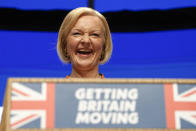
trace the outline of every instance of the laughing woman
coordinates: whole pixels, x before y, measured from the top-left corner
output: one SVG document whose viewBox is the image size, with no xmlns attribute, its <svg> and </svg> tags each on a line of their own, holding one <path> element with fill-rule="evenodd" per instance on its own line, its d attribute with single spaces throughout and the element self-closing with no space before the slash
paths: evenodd
<svg viewBox="0 0 196 131">
<path fill-rule="evenodd" d="M 73 10 L 66 16 L 60 28 L 58 36 L 57 51 L 60 58 L 63 62 L 71 64 L 72 68 L 71 74 L 66 77 L 69 78 L 104 78 L 103 74 L 99 74 L 99 64 L 103 64 L 108 61 L 111 55 L 112 51 L 112 43 L 110 30 L 107 22 L 104 16 L 98 12 L 90 8 L 86 7 L 81 7 Z"/>
</svg>

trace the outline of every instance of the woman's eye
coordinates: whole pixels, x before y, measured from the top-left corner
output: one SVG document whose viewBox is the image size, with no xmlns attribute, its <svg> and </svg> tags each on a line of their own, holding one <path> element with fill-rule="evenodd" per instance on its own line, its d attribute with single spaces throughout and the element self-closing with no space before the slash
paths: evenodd
<svg viewBox="0 0 196 131">
<path fill-rule="evenodd" d="M 80 33 L 79 32 L 75 32 L 75 33 L 72 34 L 74 35 L 80 35 Z"/>
<path fill-rule="evenodd" d="M 95 33 L 91 34 L 94 36 L 97 36 L 98 38 L 99 34 Z"/>
</svg>

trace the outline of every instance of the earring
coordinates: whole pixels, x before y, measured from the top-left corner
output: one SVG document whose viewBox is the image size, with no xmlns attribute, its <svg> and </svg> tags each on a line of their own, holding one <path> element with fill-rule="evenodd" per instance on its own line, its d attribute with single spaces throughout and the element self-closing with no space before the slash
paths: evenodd
<svg viewBox="0 0 196 131">
<path fill-rule="evenodd" d="M 101 54 L 100 60 L 101 62 L 104 58 L 104 54 L 105 56 L 104 50 Z"/>
<path fill-rule="evenodd" d="M 66 50 L 65 51 L 65 57 L 69 60 L 70 60 L 70 56 L 68 54 Z"/>
<path fill-rule="evenodd" d="M 105 57 L 105 45 L 104 43 L 102 53 L 101 54 L 100 61 L 102 61 Z"/>
</svg>

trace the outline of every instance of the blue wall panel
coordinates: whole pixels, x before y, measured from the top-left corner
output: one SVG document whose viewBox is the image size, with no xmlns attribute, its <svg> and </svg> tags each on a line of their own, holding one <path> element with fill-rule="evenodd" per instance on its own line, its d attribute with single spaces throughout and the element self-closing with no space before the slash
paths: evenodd
<svg viewBox="0 0 196 131">
<path fill-rule="evenodd" d="M 102 12 L 106 11 L 110 11 L 129 10 L 145 10 L 164 9 L 178 8 L 191 7 L 196 6 L 196 1 L 194 0 L 168 0 L 121 0 L 95 0 L 94 4 L 96 9 Z M 16 1 L 10 0 L 1 0 L 0 5 L 1 9 L 2 7 L 7 8 L 16 8 L 24 10 L 43 10 L 60 9 L 62 10 L 69 9 L 69 10 L 74 8 L 84 6 L 88 6 L 88 0 L 40 0 L 27 0 L 29 1 L 23 0 L 14 0 Z"/>
<path fill-rule="evenodd" d="M 134 33 L 113 33 L 114 50 L 112 59 L 111 63 L 116 63 L 137 64 L 137 63 L 144 64 L 150 64 L 167 63 L 172 62 L 170 63 L 183 62 L 196 62 L 196 43 L 195 45 L 196 39 L 195 40 L 196 29 L 191 29 L 193 30 L 184 30 L 164 31 L 156 32 Z"/>
<path fill-rule="evenodd" d="M 10 0 L 1 0 L 0 5 L 0 7 L 9 8 L 16 8 L 24 10 L 47 10 L 56 9 L 60 9 L 64 10 L 67 9 L 71 10 L 71 9 L 83 6 L 87 6 L 88 0 L 27 0 L 29 1 L 23 0 L 14 0 L 16 1 Z"/>
<path fill-rule="evenodd" d="M 180 0 L 182 1 L 176 0 L 95 0 L 95 8 L 100 11 L 102 12 L 111 11 L 129 10 L 135 10 L 133 11 L 144 10 L 152 10 L 161 9 L 161 10 L 165 9 L 180 8 L 191 7 L 196 6 L 196 1 L 194 0 Z"/>
</svg>

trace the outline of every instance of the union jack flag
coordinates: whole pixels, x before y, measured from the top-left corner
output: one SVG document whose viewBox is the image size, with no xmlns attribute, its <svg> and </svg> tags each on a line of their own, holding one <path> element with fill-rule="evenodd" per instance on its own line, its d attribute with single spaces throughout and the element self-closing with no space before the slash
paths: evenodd
<svg viewBox="0 0 196 131">
<path fill-rule="evenodd" d="M 188 127 L 189 128 L 191 127 L 196 128 L 196 87 L 195 85 L 177 84 L 166 84 L 164 85 L 165 91 L 165 100 L 166 110 L 167 128 L 172 129 L 178 129 L 187 128 L 186 126 L 188 122 Z M 184 124 L 185 122 L 186 124 Z"/>
<path fill-rule="evenodd" d="M 55 88 L 55 84 L 53 83 L 44 83 L 30 84 L 20 83 L 14 82 L 16 83 L 12 83 L 11 109 L 10 125 L 12 129 L 23 128 L 30 128 L 31 126 L 34 128 L 43 128 L 41 129 L 50 128 L 54 128 L 54 108 L 55 100 L 54 102 Z"/>
</svg>

